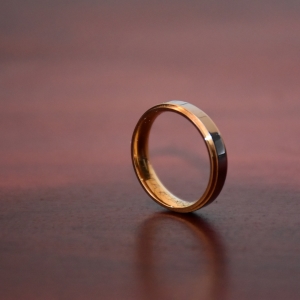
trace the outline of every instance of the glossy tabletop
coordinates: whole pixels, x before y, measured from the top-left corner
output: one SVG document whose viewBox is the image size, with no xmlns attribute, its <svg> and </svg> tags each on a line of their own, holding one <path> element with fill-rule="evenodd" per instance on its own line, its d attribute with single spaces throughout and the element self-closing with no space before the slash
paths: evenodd
<svg viewBox="0 0 300 300">
<path fill-rule="evenodd" d="M 12 300 L 21 299 L 222 299 L 234 300 L 261 299 L 286 299 L 295 300 L 300 298 L 300 180 L 299 176 L 300 94 L 300 5 L 294 1 L 253 1 L 249 3 L 238 1 L 124 1 L 13 1 L 1 1 L 0 9 L 0 299 Z M 140 116 L 153 105 L 170 100 L 182 100 L 192 103 L 207 113 L 217 123 L 225 142 L 228 155 L 228 175 L 223 191 L 213 203 L 192 214 L 180 214 L 169 212 L 151 200 L 141 187 L 134 174 L 130 154 L 130 143 L 133 130 Z M 162 177 L 173 183 L 172 190 L 180 196 L 193 198 L 198 193 L 207 172 L 208 160 L 203 151 L 201 141 L 179 117 L 165 114 L 152 136 L 153 156 Z"/>
</svg>

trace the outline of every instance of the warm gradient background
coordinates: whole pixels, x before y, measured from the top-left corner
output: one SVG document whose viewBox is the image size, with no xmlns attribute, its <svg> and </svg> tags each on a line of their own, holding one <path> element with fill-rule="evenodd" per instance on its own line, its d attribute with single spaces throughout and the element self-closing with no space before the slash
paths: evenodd
<svg viewBox="0 0 300 300">
<path fill-rule="evenodd" d="M 300 140 L 300 6 L 299 1 L 84 1 L 29 1 L 13 0 L 0 2 L 0 299 L 173 299 L 288 299 L 300 299 L 300 163 L 299 154 Z M 129 148 L 132 131 L 141 114 L 155 104 L 173 99 L 180 99 L 193 103 L 210 115 L 220 128 L 227 146 L 229 161 L 228 179 L 217 201 L 194 214 L 182 215 L 168 213 L 149 198 L 141 188 L 132 170 Z M 197 179 L 205 178 L 207 165 L 201 143 L 187 125 L 166 116 L 156 130 L 153 139 L 153 154 L 162 175 L 180 193 L 190 197 L 199 191 Z"/>
</svg>

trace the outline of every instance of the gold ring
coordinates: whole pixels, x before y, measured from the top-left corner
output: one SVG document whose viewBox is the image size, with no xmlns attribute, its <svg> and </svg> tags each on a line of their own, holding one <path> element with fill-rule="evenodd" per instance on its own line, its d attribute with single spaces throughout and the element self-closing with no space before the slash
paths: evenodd
<svg viewBox="0 0 300 300">
<path fill-rule="evenodd" d="M 218 196 L 222 189 L 226 178 L 227 170 L 227 155 L 225 145 L 218 128 L 208 115 L 192 104 L 183 101 L 173 100 L 155 106 L 146 111 L 139 120 L 134 130 L 131 145 L 131 155 L 134 169 L 138 179 L 142 186 L 152 199 L 164 207 L 177 212 L 187 213 L 197 210 L 213 201 Z M 167 111 L 174 112 L 188 119 L 196 128 L 200 133 L 205 143 L 209 155 L 210 165 L 210 172 L 208 184 L 203 194 L 198 200 L 191 202 L 181 199 L 173 194 L 162 184 L 150 162 L 148 144 L 149 134 L 153 123 L 160 114 Z"/>
</svg>

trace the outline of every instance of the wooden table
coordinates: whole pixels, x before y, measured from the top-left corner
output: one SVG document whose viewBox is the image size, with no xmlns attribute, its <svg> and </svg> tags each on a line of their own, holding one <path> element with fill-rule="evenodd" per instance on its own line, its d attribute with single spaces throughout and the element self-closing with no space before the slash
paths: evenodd
<svg viewBox="0 0 300 300">
<path fill-rule="evenodd" d="M 294 1 L 277 2 L 255 1 L 250 4 L 235 1 L 200 4 L 196 1 L 176 2 L 87 1 L 70 4 L 65 1 L 16 1 L 0 3 L 0 299 L 243 299 L 300 299 L 300 253 L 299 149 L 300 76 L 300 6 Z M 143 112 L 154 105 L 172 99 L 181 99 L 195 104 L 211 116 L 221 130 L 228 150 L 229 168 L 226 184 L 217 201 L 196 213 L 183 215 L 168 212 L 151 200 L 142 189 L 135 177 L 130 160 L 130 141 L 134 126 Z M 198 194 L 208 172 L 201 141 L 189 124 L 166 114 L 158 123 L 152 137 L 153 157 L 162 177 L 179 193 L 187 198 Z"/>
</svg>

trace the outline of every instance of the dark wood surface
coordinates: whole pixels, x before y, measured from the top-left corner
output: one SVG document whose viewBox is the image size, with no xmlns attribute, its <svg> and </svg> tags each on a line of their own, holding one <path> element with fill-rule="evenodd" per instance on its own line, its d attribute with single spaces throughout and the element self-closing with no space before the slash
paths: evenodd
<svg viewBox="0 0 300 300">
<path fill-rule="evenodd" d="M 240 1 L 221 2 L 175 1 L 125 1 L 76 1 L 70 5 L 67 1 L 33 1 L 2 1 L 0 7 L 0 299 L 276 299 L 300 299 L 300 255 L 299 148 L 300 120 L 300 5 L 295 1 L 255 1 L 248 4 Z M 132 169 L 129 149 L 132 131 L 140 115 L 151 106 L 172 99 L 180 99 L 193 103 L 211 116 L 221 130 L 228 150 L 229 166 L 227 182 L 218 200 L 196 213 L 183 215 L 168 212 L 151 200 L 140 187 Z M 153 134 L 153 157 L 161 175 L 170 186 L 187 198 L 198 194 L 208 172 L 201 141 L 182 120 L 164 115 Z"/>
</svg>

